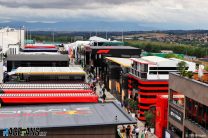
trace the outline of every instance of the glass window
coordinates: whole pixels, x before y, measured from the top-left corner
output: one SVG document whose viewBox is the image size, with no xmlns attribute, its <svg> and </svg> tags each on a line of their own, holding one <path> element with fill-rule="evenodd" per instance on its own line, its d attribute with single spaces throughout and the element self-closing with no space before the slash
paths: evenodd
<svg viewBox="0 0 208 138">
<path fill-rule="evenodd" d="M 137 63 L 137 70 L 140 70 L 140 63 Z"/>
<path fill-rule="evenodd" d="M 189 98 L 186 98 L 186 119 L 191 120 L 189 121 L 193 122 L 199 126 L 204 128 L 204 129 L 208 130 L 207 126 L 208 122 L 208 107 L 197 102 Z"/>
<path fill-rule="evenodd" d="M 144 64 L 144 72 L 148 72 L 148 64 Z"/>
<path fill-rule="evenodd" d="M 140 69 L 141 72 L 144 72 L 144 64 L 141 64 Z"/>
<path fill-rule="evenodd" d="M 182 131 L 173 125 L 169 123 L 169 130 L 170 130 L 179 137 L 182 138 Z"/>
<path fill-rule="evenodd" d="M 141 73 L 141 78 L 146 79 L 147 77 L 147 73 Z"/>
<path fill-rule="evenodd" d="M 182 108 L 184 107 L 184 97 L 181 93 L 171 90 L 170 89 L 171 95 L 170 99 L 172 103 Z"/>
</svg>

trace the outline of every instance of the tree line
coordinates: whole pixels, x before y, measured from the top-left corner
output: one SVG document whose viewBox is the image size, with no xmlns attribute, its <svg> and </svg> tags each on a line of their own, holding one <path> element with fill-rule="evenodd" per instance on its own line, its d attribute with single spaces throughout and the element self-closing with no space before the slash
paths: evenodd
<svg viewBox="0 0 208 138">
<path fill-rule="evenodd" d="M 172 43 L 156 42 L 144 41 L 132 40 L 128 40 L 130 41 L 126 41 L 125 45 L 127 45 L 137 47 L 142 49 L 148 52 L 158 53 L 162 50 L 172 50 L 174 53 L 187 55 L 192 56 L 196 56 L 197 58 L 201 58 L 207 56 L 208 56 L 208 48 L 206 47 L 195 46 L 180 44 L 174 43 L 170 44 Z"/>
</svg>

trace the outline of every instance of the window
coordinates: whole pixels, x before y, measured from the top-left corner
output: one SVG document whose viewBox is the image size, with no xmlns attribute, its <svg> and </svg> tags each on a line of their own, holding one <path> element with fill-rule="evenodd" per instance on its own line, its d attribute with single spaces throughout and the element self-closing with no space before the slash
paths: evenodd
<svg viewBox="0 0 208 138">
<path fill-rule="evenodd" d="M 151 67 L 148 69 L 153 70 L 178 70 L 177 67 Z M 188 70 L 188 67 L 186 67 L 186 70 Z"/>
<path fill-rule="evenodd" d="M 149 74 L 153 75 L 157 74 L 157 71 L 150 71 Z"/>
<path fill-rule="evenodd" d="M 150 67 L 150 70 L 177 70 L 177 67 Z"/>
<path fill-rule="evenodd" d="M 140 65 L 141 64 L 137 63 L 137 70 L 140 70 Z"/>
<path fill-rule="evenodd" d="M 141 78 L 146 79 L 147 77 L 147 73 L 141 73 Z"/>
<path fill-rule="evenodd" d="M 149 74 L 155 74 L 153 75 L 160 74 L 169 74 L 169 72 L 167 71 L 150 71 Z M 176 71 L 169 71 L 172 72 L 178 72 Z"/>
<path fill-rule="evenodd" d="M 200 104 L 200 103 L 193 100 L 194 99 L 186 98 L 186 119 L 190 120 L 191 122 L 195 122 L 197 124 L 201 127 L 202 127 L 208 131 L 208 106 Z"/>
<path fill-rule="evenodd" d="M 148 64 L 141 64 L 140 69 L 141 72 L 148 72 Z"/>
<path fill-rule="evenodd" d="M 182 108 L 184 108 L 184 98 L 183 94 L 182 94 L 179 92 L 177 92 L 171 89 L 170 92 L 171 97 L 170 98 L 171 102 L 176 105 Z"/>
<path fill-rule="evenodd" d="M 173 125 L 169 123 L 169 130 L 170 130 L 179 137 L 182 138 L 182 131 Z"/>
</svg>

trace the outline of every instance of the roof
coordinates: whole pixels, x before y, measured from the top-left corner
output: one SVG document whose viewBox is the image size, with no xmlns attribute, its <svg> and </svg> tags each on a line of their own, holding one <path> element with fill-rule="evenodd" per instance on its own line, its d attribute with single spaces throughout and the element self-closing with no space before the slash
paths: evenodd
<svg viewBox="0 0 208 138">
<path fill-rule="evenodd" d="M 137 48 L 129 46 L 90 46 L 91 49 L 140 49 L 138 48 Z"/>
<path fill-rule="evenodd" d="M 149 62 L 141 58 L 132 58 L 130 59 L 136 62 L 138 62 L 144 64 L 154 64 L 151 62 Z"/>
<path fill-rule="evenodd" d="M 75 84 L 35 84 L 37 83 L 33 84 L 29 83 L 27 84 L 23 84 L 20 83 L 16 84 L 0 84 L 0 89 L 88 89 L 90 88 L 88 84 L 83 83 Z"/>
<path fill-rule="evenodd" d="M 145 57 L 137 58 L 131 58 L 132 61 L 133 59 L 133 61 L 145 64 L 156 64 L 162 62 L 169 62 L 174 61 L 169 59 L 156 56 L 143 56 Z"/>
<path fill-rule="evenodd" d="M 55 48 L 40 48 L 36 47 L 38 48 L 25 48 L 22 50 L 27 51 L 57 51 L 59 49 Z"/>
<path fill-rule="evenodd" d="M 22 127 L 23 128 L 32 128 L 36 127 L 41 128 L 46 128 L 65 127 L 88 126 L 92 126 L 113 125 L 130 124 L 134 124 L 137 122 L 119 106 L 115 103 L 91 103 L 89 104 L 68 104 L 46 105 L 26 106 L 6 107 L 2 107 L 0 111 L 0 129 L 17 127 L 18 128 Z"/>
<path fill-rule="evenodd" d="M 180 62 L 183 61 L 187 63 L 194 64 L 192 63 L 196 64 L 194 62 L 186 61 L 188 60 L 183 60 L 176 58 L 170 58 L 168 59 Z"/>
<path fill-rule="evenodd" d="M 47 46 L 51 47 L 51 46 L 55 47 L 55 45 L 54 44 L 50 44 L 40 43 L 37 43 L 33 44 L 27 44 L 24 46 L 44 46 L 42 47 Z"/>
<path fill-rule="evenodd" d="M 150 62 L 156 63 L 166 61 L 171 61 L 169 59 L 156 56 L 146 56 L 141 58 Z"/>
<path fill-rule="evenodd" d="M 206 62 L 208 62 L 208 58 L 200 58 L 199 60 Z"/>
<path fill-rule="evenodd" d="M 128 58 L 122 58 L 110 57 L 106 57 L 106 59 L 112 61 L 110 62 L 114 62 L 124 67 L 131 67 L 131 65 L 132 61 Z"/>
<path fill-rule="evenodd" d="M 93 36 L 89 38 L 90 41 L 101 42 L 109 42 L 109 40 L 99 37 L 95 36 Z"/>
<path fill-rule="evenodd" d="M 54 54 L 30 54 L 32 55 L 28 54 L 20 54 L 16 55 L 8 55 L 7 60 L 8 61 L 69 61 L 68 55 Z"/>
<path fill-rule="evenodd" d="M 55 48 L 26 48 L 22 50 L 25 52 L 56 52 L 59 50 Z"/>
<path fill-rule="evenodd" d="M 86 74 L 86 72 L 80 67 L 19 67 L 18 69 L 17 67 L 16 74 L 36 75 L 47 74 L 65 75 L 79 75 Z"/>
<path fill-rule="evenodd" d="M 50 93 L 46 92 L 36 93 L 32 93 L 33 90 L 22 93 L 16 93 L 14 92 L 10 93 L 6 93 L 0 94 L 0 99 L 3 104 L 32 104 L 55 103 L 97 103 L 98 101 L 98 97 L 94 92 L 88 93 L 79 93 L 74 90 L 76 92 L 64 93 L 60 93 L 61 89 L 60 91 L 59 89 L 59 93 L 51 91 Z"/>
</svg>

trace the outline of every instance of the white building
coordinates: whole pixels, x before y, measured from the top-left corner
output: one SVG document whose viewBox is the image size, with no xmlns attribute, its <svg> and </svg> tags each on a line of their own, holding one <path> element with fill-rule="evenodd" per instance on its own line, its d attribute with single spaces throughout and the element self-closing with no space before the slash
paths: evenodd
<svg viewBox="0 0 208 138">
<path fill-rule="evenodd" d="M 130 68 L 130 73 L 142 79 L 151 80 L 165 80 L 169 79 L 169 72 L 178 72 L 177 68 L 177 64 L 184 60 L 180 60 L 175 58 L 170 58 L 170 59 L 154 56 L 144 56 L 146 57 L 136 58 L 131 58 L 133 61 L 132 68 Z M 196 69 L 196 64 L 193 62 L 184 61 L 186 62 L 188 67 L 187 70 L 188 71 L 192 71 L 193 73 Z"/>
<path fill-rule="evenodd" d="M 3 49 L 0 49 L 0 83 L 3 83 L 3 79 L 4 75 L 3 70 L 3 54 L 1 50 Z"/>
<path fill-rule="evenodd" d="M 22 49 L 24 45 L 24 38 L 25 36 L 24 29 L 20 29 L 8 28 L 2 28 L 4 29 L 0 29 L 0 47 L 2 47 L 2 52 L 5 53 L 7 52 L 9 45 L 21 44 L 20 45 Z"/>
</svg>

